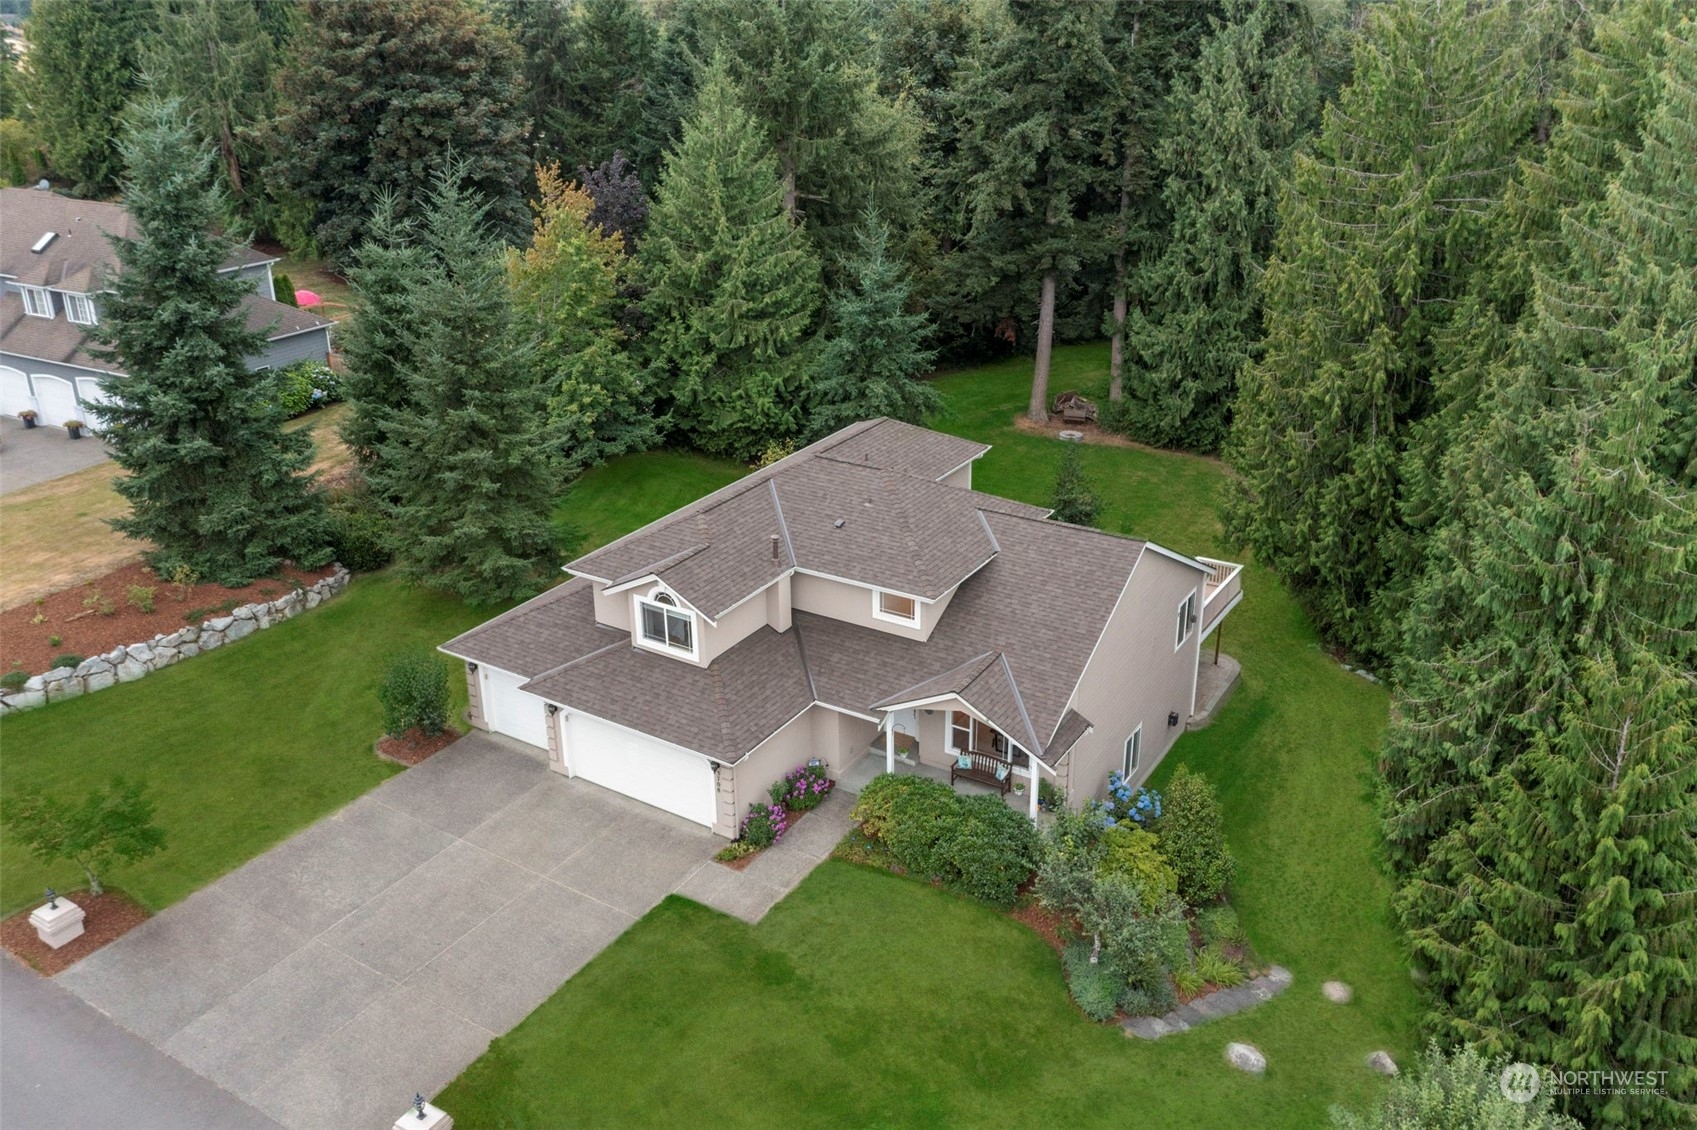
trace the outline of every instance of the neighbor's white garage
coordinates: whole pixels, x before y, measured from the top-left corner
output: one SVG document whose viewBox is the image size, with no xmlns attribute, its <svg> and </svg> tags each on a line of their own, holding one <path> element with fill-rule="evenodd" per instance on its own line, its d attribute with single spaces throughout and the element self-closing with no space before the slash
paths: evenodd
<svg viewBox="0 0 1697 1130">
<path fill-rule="evenodd" d="M 704 757 L 580 713 L 565 713 L 565 758 L 569 773 L 710 828 L 715 822 L 715 783 L 710 761 Z"/>
<path fill-rule="evenodd" d="M 16 369 L 0 365 L 0 415 L 17 416 L 27 410 L 35 410 L 35 402 L 26 374 Z"/>
</svg>

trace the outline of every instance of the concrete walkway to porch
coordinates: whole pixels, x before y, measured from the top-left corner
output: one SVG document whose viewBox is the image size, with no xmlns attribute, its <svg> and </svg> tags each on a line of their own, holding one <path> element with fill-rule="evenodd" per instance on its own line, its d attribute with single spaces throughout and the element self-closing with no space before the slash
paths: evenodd
<svg viewBox="0 0 1697 1130">
<path fill-rule="evenodd" d="M 387 1130 L 417 1090 L 432 1096 L 657 903 L 702 869 L 722 842 L 702 827 L 596 786 L 550 772 L 536 750 L 476 731 L 150 920 L 54 979 L 118 1023 L 292 1130 Z"/>
<path fill-rule="evenodd" d="M 739 871 L 718 863 L 709 863 L 690 876 L 676 893 L 755 924 L 825 858 L 849 832 L 855 797 L 841 781 L 820 806 L 802 817 L 778 843 L 762 851 L 747 867 Z"/>
</svg>

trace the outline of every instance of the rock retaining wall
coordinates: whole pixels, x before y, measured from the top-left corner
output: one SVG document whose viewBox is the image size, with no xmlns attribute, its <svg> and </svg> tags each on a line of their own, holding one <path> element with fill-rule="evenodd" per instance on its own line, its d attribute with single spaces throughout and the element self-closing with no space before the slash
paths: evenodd
<svg viewBox="0 0 1697 1130">
<path fill-rule="evenodd" d="M 0 693 L 0 715 L 31 709 L 47 703 L 98 691 L 117 683 L 130 682 L 194 656 L 238 640 L 318 606 L 346 588 L 351 576 L 340 564 L 332 575 L 271 601 L 243 605 L 227 614 L 169 634 L 156 635 L 152 640 L 118 647 L 108 653 L 83 660 L 76 668 L 60 667 L 31 678 L 20 690 Z"/>
</svg>

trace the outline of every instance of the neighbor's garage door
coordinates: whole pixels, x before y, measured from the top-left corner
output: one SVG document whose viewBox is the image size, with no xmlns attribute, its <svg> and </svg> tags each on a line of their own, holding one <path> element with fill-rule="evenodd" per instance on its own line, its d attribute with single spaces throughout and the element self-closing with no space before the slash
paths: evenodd
<svg viewBox="0 0 1697 1130">
<path fill-rule="evenodd" d="M 26 410 L 35 410 L 35 405 L 26 376 L 23 372 L 7 367 L 0 367 L 0 415 L 16 417 Z"/>
<path fill-rule="evenodd" d="M 518 688 L 528 680 L 524 677 L 483 666 L 480 670 L 482 698 L 485 718 L 490 729 L 544 749 L 548 746 L 548 718 L 544 701 Z"/>
<path fill-rule="evenodd" d="M 109 403 L 113 400 L 106 391 L 98 378 L 80 377 L 76 379 L 76 391 L 85 411 L 84 421 L 93 432 L 102 430 L 101 420 L 90 406 Z"/>
<path fill-rule="evenodd" d="M 80 410 L 71 381 L 49 375 L 37 374 L 32 377 L 42 423 L 60 428 L 68 421 L 81 419 Z"/>
<path fill-rule="evenodd" d="M 570 714 L 566 745 L 566 762 L 572 774 L 710 828 L 715 822 L 715 788 L 711 764 L 707 759 L 579 713 Z"/>
</svg>

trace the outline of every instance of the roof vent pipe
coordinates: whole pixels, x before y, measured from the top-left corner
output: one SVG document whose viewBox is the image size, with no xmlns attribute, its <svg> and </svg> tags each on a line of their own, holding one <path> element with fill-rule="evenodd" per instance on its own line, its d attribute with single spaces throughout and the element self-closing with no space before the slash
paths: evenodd
<svg viewBox="0 0 1697 1130">
<path fill-rule="evenodd" d="M 780 560 L 779 542 L 780 540 L 778 535 L 774 534 L 770 536 L 771 556 L 772 560 L 776 562 Z"/>
</svg>

